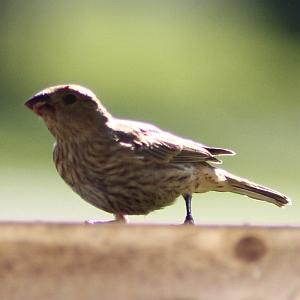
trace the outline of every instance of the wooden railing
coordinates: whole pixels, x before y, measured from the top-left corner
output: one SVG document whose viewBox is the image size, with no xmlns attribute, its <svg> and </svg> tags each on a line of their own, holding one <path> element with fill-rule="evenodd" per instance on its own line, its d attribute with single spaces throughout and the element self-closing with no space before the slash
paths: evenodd
<svg viewBox="0 0 300 300">
<path fill-rule="evenodd" d="M 66 300 L 112 299 L 129 300 L 140 299 L 168 299 L 173 300 L 216 299 L 270 299 L 274 300 L 287 299 L 291 300 L 300 299 L 300 228 L 290 227 L 210 226 L 160 226 L 108 224 L 103 225 L 59 224 L 46 224 L 42 223 L 22 224 L 9 223 L 0 225 L 0 299 L 62 299 Z"/>
</svg>

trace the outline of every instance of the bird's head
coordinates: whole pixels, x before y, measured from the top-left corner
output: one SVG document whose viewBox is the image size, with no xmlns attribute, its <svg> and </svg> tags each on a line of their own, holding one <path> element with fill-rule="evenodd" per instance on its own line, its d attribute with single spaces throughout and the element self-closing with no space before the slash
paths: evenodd
<svg viewBox="0 0 300 300">
<path fill-rule="evenodd" d="M 58 86 L 52 87 L 43 90 L 35 95 L 25 103 L 25 105 L 44 120 L 49 129 L 56 138 L 81 134 L 105 124 L 111 116 L 102 105 L 93 92 L 81 86 L 75 85 L 62 85 Z"/>
</svg>

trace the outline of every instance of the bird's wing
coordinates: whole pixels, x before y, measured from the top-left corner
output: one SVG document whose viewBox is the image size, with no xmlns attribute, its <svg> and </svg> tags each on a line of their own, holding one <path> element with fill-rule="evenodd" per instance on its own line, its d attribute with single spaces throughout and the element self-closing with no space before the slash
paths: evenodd
<svg viewBox="0 0 300 300">
<path fill-rule="evenodd" d="M 231 155 L 235 153 L 227 149 L 215 148 L 210 148 L 190 140 L 184 139 L 162 130 L 150 124 L 124 120 L 115 120 L 114 128 L 113 132 L 115 140 L 119 142 L 123 146 L 131 149 L 138 159 L 148 162 L 166 163 L 170 162 L 179 163 L 193 163 L 206 161 L 210 161 L 218 163 L 222 162 L 213 156 L 218 155 Z"/>
</svg>

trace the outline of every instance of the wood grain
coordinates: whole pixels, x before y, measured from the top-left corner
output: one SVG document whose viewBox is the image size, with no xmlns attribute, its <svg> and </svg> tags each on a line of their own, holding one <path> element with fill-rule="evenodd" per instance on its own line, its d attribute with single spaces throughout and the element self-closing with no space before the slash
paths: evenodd
<svg viewBox="0 0 300 300">
<path fill-rule="evenodd" d="M 174 300 L 201 299 L 287 299 L 291 300 L 300 299 L 300 228 L 291 227 L 207 226 L 152 226 L 109 224 L 97 225 L 32 223 L 28 224 L 0 224 L 0 299 L 88 299 L 170 299 Z"/>
</svg>

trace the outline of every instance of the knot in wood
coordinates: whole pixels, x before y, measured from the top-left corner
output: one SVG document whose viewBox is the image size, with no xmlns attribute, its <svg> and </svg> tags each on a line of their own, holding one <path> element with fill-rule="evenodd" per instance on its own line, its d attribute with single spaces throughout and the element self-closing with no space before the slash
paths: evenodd
<svg viewBox="0 0 300 300">
<path fill-rule="evenodd" d="M 235 246 L 235 254 L 237 258 L 246 262 L 254 262 L 258 261 L 266 254 L 267 250 L 267 248 L 263 240 L 257 237 L 253 236 L 245 236 L 240 239 Z"/>
</svg>

